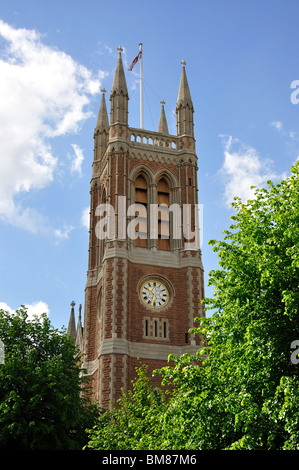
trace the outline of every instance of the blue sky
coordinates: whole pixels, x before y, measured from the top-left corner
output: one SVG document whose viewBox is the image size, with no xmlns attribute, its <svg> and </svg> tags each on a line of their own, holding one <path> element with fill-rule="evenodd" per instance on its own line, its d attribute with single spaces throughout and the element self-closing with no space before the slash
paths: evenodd
<svg viewBox="0 0 299 470">
<path fill-rule="evenodd" d="M 165 0 L 146 2 L 128 1 L 60 0 L 0 0 L 0 307 L 14 310 L 22 304 L 28 305 L 31 312 L 47 311 L 53 325 L 59 328 L 68 323 L 71 300 L 83 305 L 88 255 L 88 230 L 86 226 L 86 211 L 89 205 L 89 187 L 93 154 L 93 134 L 100 102 L 100 87 L 106 87 L 108 105 L 119 44 L 124 48 L 123 59 L 127 68 L 138 52 L 138 43 L 143 42 L 144 106 L 144 129 L 157 130 L 161 99 L 166 100 L 165 109 L 170 133 L 175 133 L 175 106 L 178 92 L 182 58 L 187 62 L 186 70 L 194 108 L 196 146 L 199 162 L 199 201 L 204 207 L 202 250 L 206 285 L 209 271 L 217 267 L 217 258 L 207 243 L 210 238 L 221 239 L 223 230 L 229 228 L 232 211 L 229 204 L 235 194 L 246 200 L 250 195 L 249 185 L 264 186 L 269 178 L 276 182 L 288 175 L 299 154 L 299 105 L 291 102 L 291 83 L 299 78 L 299 38 L 298 27 L 299 5 L 297 0 L 184 0 Z M 126 72 L 129 95 L 129 126 L 139 128 L 139 101 L 138 66 L 131 72 Z M 206 287 L 209 296 L 213 291 Z"/>
</svg>

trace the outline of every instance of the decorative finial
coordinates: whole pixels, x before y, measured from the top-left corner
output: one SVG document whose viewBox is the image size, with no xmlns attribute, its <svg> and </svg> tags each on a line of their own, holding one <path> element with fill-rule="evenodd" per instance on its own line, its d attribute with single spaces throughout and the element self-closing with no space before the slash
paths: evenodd
<svg viewBox="0 0 299 470">
<path fill-rule="evenodd" d="M 81 318 L 81 314 L 82 306 L 80 303 L 79 308 L 79 315 Z"/>
<path fill-rule="evenodd" d="M 123 50 L 124 49 L 120 46 L 119 45 L 117 49 L 119 52 L 120 55 L 121 53 Z"/>
<path fill-rule="evenodd" d="M 76 305 L 74 301 L 72 301 L 70 305 L 71 305 L 71 306 L 73 309 L 75 305 Z"/>
<path fill-rule="evenodd" d="M 106 89 L 103 87 L 103 89 L 102 87 L 100 91 L 104 94 L 105 92 L 106 94 Z"/>
<path fill-rule="evenodd" d="M 186 64 L 185 60 L 182 60 L 181 63 L 184 68 Z"/>
<path fill-rule="evenodd" d="M 162 99 L 160 102 L 163 108 L 164 104 L 165 106 L 165 101 Z"/>
</svg>

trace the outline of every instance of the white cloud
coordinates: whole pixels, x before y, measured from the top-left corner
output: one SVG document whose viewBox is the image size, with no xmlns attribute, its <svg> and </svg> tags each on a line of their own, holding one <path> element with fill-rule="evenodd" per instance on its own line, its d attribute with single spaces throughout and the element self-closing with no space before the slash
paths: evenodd
<svg viewBox="0 0 299 470">
<path fill-rule="evenodd" d="M 272 121 L 270 124 L 270 126 L 275 128 L 279 131 L 282 131 L 283 129 L 283 123 L 279 121 Z"/>
<path fill-rule="evenodd" d="M 82 164 L 84 160 L 84 157 L 82 149 L 77 145 L 76 144 L 72 144 L 72 147 L 74 151 L 74 156 L 71 163 L 71 173 L 75 173 L 79 175 L 81 178 L 82 174 Z"/>
<path fill-rule="evenodd" d="M 12 313 L 15 311 L 10 307 L 4 302 L 0 302 L 0 309 L 10 313 Z"/>
<path fill-rule="evenodd" d="M 83 210 L 81 218 L 81 222 L 82 226 L 89 230 L 90 226 L 90 210 L 89 206 Z"/>
<path fill-rule="evenodd" d="M 27 309 L 28 317 L 30 319 L 32 319 L 34 315 L 40 316 L 41 314 L 45 313 L 49 316 L 50 310 L 48 306 L 45 302 L 41 301 L 37 301 L 30 304 L 24 305 Z M 13 309 L 4 302 L 0 302 L 0 309 L 1 309 L 10 313 L 12 313 L 16 311 Z"/>
<path fill-rule="evenodd" d="M 289 130 L 289 137 L 293 140 L 298 140 L 298 136 L 299 137 L 297 132 L 291 130 L 290 132 Z"/>
<path fill-rule="evenodd" d="M 236 195 L 244 201 L 254 198 L 254 190 L 250 189 L 252 186 L 261 187 L 266 185 L 267 180 L 276 180 L 278 176 L 271 167 L 273 162 L 262 160 L 256 149 L 245 144 L 236 139 L 231 136 L 220 136 L 224 138 L 224 162 L 220 172 L 223 177 L 225 185 L 225 192 L 224 196 L 226 205 L 230 205 Z"/>
<path fill-rule="evenodd" d="M 272 121 L 270 124 L 270 126 L 275 128 L 279 133 L 280 134 L 288 139 L 289 137 L 291 140 L 292 141 L 297 141 L 299 140 L 299 136 L 298 132 L 291 130 L 285 130 L 283 123 L 280 121 Z"/>
<path fill-rule="evenodd" d="M 55 235 L 57 241 L 70 238 L 69 237 L 69 235 L 74 228 L 73 226 L 68 226 L 61 229 L 57 229 L 54 231 L 54 235 Z"/>
<path fill-rule="evenodd" d="M 0 199 L 0 216 L 5 222 L 17 227 L 24 229 L 32 233 L 49 233 L 49 223 L 47 219 L 40 213 L 36 210 L 30 207 L 24 208 L 19 204 L 14 204 L 13 200 L 8 200 L 2 197 L 2 202 Z M 2 206 L 2 212 L 1 209 L 1 204 Z"/>
<path fill-rule="evenodd" d="M 31 304 L 25 306 L 27 309 L 28 314 L 29 318 L 31 318 L 35 315 L 39 316 L 44 313 L 46 313 L 48 316 L 50 312 L 50 310 L 48 306 L 45 302 L 41 301 L 38 301 Z"/>
<path fill-rule="evenodd" d="M 100 42 L 99 42 L 97 46 L 97 53 L 101 55 L 104 54 L 105 51 L 108 51 L 109 54 L 113 54 L 113 51 L 111 47 L 104 43 Z"/>
<path fill-rule="evenodd" d="M 39 33 L 33 30 L 17 29 L 0 20 L 0 37 L 5 45 L 0 52 L 0 212 L 0 219 L 32 231 L 37 231 L 36 221 L 40 216 L 30 208 L 24 208 L 20 202 L 16 202 L 16 196 L 34 189 L 42 189 L 53 181 L 58 164 L 58 158 L 54 155 L 50 144 L 51 140 L 79 130 L 81 123 L 91 115 L 88 107 L 91 95 L 99 92 L 101 71 L 94 79 L 90 71 L 64 52 L 44 44 Z M 82 162 L 78 154 L 74 171 L 80 171 Z"/>
</svg>

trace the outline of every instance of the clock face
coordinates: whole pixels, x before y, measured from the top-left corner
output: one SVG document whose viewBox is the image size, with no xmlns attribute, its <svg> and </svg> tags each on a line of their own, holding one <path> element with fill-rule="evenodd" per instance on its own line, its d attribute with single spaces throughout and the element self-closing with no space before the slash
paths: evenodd
<svg viewBox="0 0 299 470">
<path fill-rule="evenodd" d="M 143 302 L 148 306 L 152 308 L 157 309 L 164 307 L 168 303 L 169 299 L 169 294 L 168 290 L 165 285 L 161 282 L 157 280 L 148 280 L 142 284 L 140 291 L 140 295 Z"/>
</svg>

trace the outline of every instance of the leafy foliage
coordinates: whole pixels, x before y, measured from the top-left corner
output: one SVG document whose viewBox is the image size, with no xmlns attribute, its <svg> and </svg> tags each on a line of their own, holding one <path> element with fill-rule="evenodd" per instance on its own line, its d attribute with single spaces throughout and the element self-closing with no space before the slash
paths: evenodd
<svg viewBox="0 0 299 470">
<path fill-rule="evenodd" d="M 64 331 L 59 332 L 52 327 L 46 314 L 29 321 L 26 309 L 22 307 L 15 313 L 10 313 L 0 310 L 0 337 L 5 347 L 5 358 L 4 363 L 0 365 L 0 449 L 33 450 L 81 449 L 86 441 L 85 428 L 92 426 L 98 416 L 97 407 L 90 403 L 89 399 L 80 397 L 84 380 L 80 376 L 81 368 L 76 355 L 76 351 L 72 339 L 67 336 Z"/>
<path fill-rule="evenodd" d="M 299 161 L 292 169 L 292 175 L 275 186 L 270 180 L 266 188 L 255 191 L 255 198 L 245 203 L 236 197 L 233 204 L 235 212 L 230 230 L 225 231 L 223 240 L 210 242 L 219 258 L 219 269 L 210 272 L 209 283 L 215 286 L 215 296 L 211 299 L 205 299 L 205 308 L 214 312 L 211 316 L 196 319 L 199 326 L 191 330 L 202 337 L 204 345 L 195 356 L 185 355 L 178 357 L 171 356 L 172 365 L 156 371 L 162 375 L 163 384 L 171 383 L 176 387 L 172 397 L 158 404 L 144 375 L 135 382 L 133 391 L 126 394 L 116 408 L 102 416 L 99 425 L 92 430 L 90 448 L 123 449 L 259 449 L 275 450 L 299 448 L 299 366 L 292 363 L 290 345 L 299 335 Z"/>
<path fill-rule="evenodd" d="M 133 383 L 133 390 L 123 391 L 122 396 L 118 401 L 117 404 L 111 411 L 107 411 L 102 414 L 96 426 L 89 431 L 90 440 L 86 448 L 97 450 L 128 450 L 135 449 L 139 450 L 150 449 L 156 449 L 156 443 L 161 426 L 160 420 L 163 415 L 165 408 L 165 392 L 155 390 L 147 373 L 147 365 L 140 365 L 140 367 L 136 368 L 137 376 Z"/>
<path fill-rule="evenodd" d="M 224 234 L 224 241 L 210 241 L 218 255 L 220 269 L 210 272 L 209 283 L 215 286 L 215 298 L 205 300 L 205 307 L 216 312 L 212 316 L 197 319 L 200 326 L 193 331 L 207 339 L 208 345 L 194 357 L 175 359 L 175 368 L 166 368 L 162 372 L 165 378 L 175 380 L 178 389 L 172 405 L 166 412 L 172 435 L 176 435 L 176 444 L 183 448 L 216 449 L 293 449 L 299 447 L 298 432 L 295 424 L 298 420 L 298 369 L 290 360 L 290 345 L 299 335 L 298 307 L 299 303 L 299 161 L 292 169 L 292 176 L 276 185 L 269 181 L 267 189 L 256 190 L 254 199 L 244 204 L 237 197 L 233 204 L 237 214 L 232 217 L 234 223 Z M 202 368 L 192 364 L 197 361 L 205 354 Z M 179 438 L 177 434 L 180 428 L 188 430 L 181 433 Z M 173 437 L 169 437 L 168 441 L 173 442 Z"/>
</svg>

